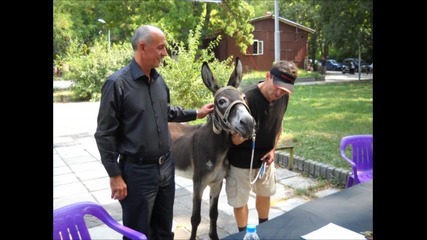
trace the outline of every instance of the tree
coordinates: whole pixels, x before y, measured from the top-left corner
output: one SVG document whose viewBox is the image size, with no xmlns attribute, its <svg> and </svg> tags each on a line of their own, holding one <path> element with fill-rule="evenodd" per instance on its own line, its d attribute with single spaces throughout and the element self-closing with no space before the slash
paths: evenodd
<svg viewBox="0 0 427 240">
<path fill-rule="evenodd" d="M 213 6 L 213 9 L 210 14 L 210 18 L 205 21 L 210 23 L 208 29 L 210 30 L 209 34 L 217 32 L 223 32 L 234 39 L 236 43 L 240 48 L 242 53 L 246 53 L 247 46 L 253 44 L 253 33 L 254 27 L 248 22 L 254 17 L 254 11 L 252 6 L 251 6 L 243 0 L 223 0 L 221 5 Z"/>
<path fill-rule="evenodd" d="M 73 3 L 66 1 L 55 1 L 53 9 L 54 9 L 53 16 L 54 20 L 53 25 L 53 57 L 54 59 L 62 55 L 66 52 L 69 45 L 71 41 L 74 37 L 73 24 L 70 13 L 65 10 L 72 7 Z"/>
<path fill-rule="evenodd" d="M 291 20 L 316 30 L 315 34 L 310 35 L 309 44 L 310 58 L 315 60 L 318 53 L 323 57 L 329 58 L 331 50 L 335 53 L 335 58 L 342 59 L 347 57 L 356 55 L 360 44 L 362 51 L 362 57 L 368 61 L 372 59 L 373 45 L 373 10 L 372 6 L 373 0 L 342 0 L 338 1 L 332 0 L 292 0 L 290 1 L 279 1 L 280 16 Z"/>
<path fill-rule="evenodd" d="M 363 57 L 366 60 L 372 60 L 373 44 L 373 0 L 345 0 L 337 1 L 327 0 L 322 2 L 320 10 L 320 16 L 323 23 L 324 35 L 325 42 L 329 43 L 333 43 L 335 47 L 341 49 L 341 56 L 354 56 L 358 51 L 359 45 L 360 45 Z"/>
<path fill-rule="evenodd" d="M 206 14 L 204 27 L 200 36 L 203 39 L 216 33 L 221 32 L 236 39 L 243 52 L 246 50 L 246 46 L 252 44 L 253 38 L 252 34 L 253 28 L 248 21 L 253 15 L 253 8 L 243 0 L 223 0 L 221 4 L 197 2 L 186 0 L 159 0 L 137 1 L 108 1 L 96 0 L 88 1 L 54 0 L 54 57 L 64 55 L 71 39 L 79 39 L 90 47 L 96 38 L 103 37 L 109 28 L 111 32 L 111 44 L 128 44 L 135 29 L 142 24 L 151 24 L 156 25 L 164 31 L 168 39 L 173 39 L 178 42 L 186 42 L 190 30 L 195 29 L 202 14 Z M 106 21 L 105 25 L 99 22 L 100 18 Z"/>
<path fill-rule="evenodd" d="M 319 58 L 317 57 L 323 45 L 322 30 L 322 24 L 320 24 L 320 17 L 318 12 L 320 7 L 321 1 L 315 0 L 295 0 L 291 1 L 279 1 L 279 11 L 281 16 L 285 18 L 303 25 L 315 30 L 316 32 L 312 34 L 309 34 L 309 59 L 313 60 L 312 64 L 315 71 L 317 70 L 317 65 L 314 61 Z"/>
<path fill-rule="evenodd" d="M 72 39 L 78 38 L 90 46 L 96 38 L 103 37 L 109 28 L 111 32 L 111 42 L 119 44 L 128 43 L 135 29 L 142 24 L 155 24 L 164 30 L 168 39 L 185 42 L 190 31 L 196 27 L 201 15 L 205 14 L 204 24 L 200 35 L 201 39 L 211 38 L 216 34 L 221 33 L 233 37 L 244 53 L 247 46 L 253 43 L 253 27 L 249 22 L 253 17 L 264 15 L 266 11 L 274 12 L 274 0 L 224 0 L 220 3 L 211 3 L 186 0 L 181 0 L 109 1 L 96 0 L 88 1 L 54 0 L 54 57 L 63 55 Z M 279 15 L 283 17 L 314 29 L 316 33 L 310 35 L 309 44 L 310 58 L 316 59 L 319 53 L 328 58 L 331 50 L 337 58 L 353 57 L 357 52 L 360 43 L 363 58 L 371 61 L 373 49 L 373 0 L 293 0 L 285 1 L 279 0 Z M 97 21 L 100 17 L 106 21 L 105 25 Z"/>
</svg>

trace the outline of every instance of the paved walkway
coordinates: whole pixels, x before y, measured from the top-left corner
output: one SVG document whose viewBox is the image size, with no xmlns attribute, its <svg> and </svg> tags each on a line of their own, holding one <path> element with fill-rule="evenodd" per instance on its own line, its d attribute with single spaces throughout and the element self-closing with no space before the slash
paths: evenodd
<svg viewBox="0 0 427 240">
<path fill-rule="evenodd" d="M 93 135 L 96 128 L 96 118 L 100 102 L 82 102 L 80 103 L 54 103 L 54 142 L 53 146 L 54 164 L 54 209 L 72 203 L 80 201 L 92 201 L 103 205 L 106 209 L 116 220 L 121 221 L 121 209 L 118 201 L 110 199 L 109 178 L 102 164 Z M 310 186 L 314 186 L 318 182 L 314 179 L 303 177 L 299 173 L 290 171 L 284 168 L 277 167 L 277 177 L 278 181 L 277 192 L 272 198 L 272 204 L 270 214 L 270 219 L 278 216 L 301 204 L 311 200 L 311 199 L 294 195 L 295 189 L 306 189 Z M 174 209 L 174 223 L 175 239 L 189 239 L 191 228 L 190 222 L 192 199 L 192 181 L 187 179 L 176 176 L 176 195 Z M 220 197 L 219 207 L 218 230 L 219 237 L 222 238 L 237 231 L 232 208 L 228 205 L 223 187 Z M 93 239 L 121 239 L 121 236 L 95 220 L 88 223 Z M 208 239 L 209 221 L 208 211 L 209 201 L 209 189 L 206 189 L 203 196 L 202 211 L 202 220 L 197 233 L 198 239 Z M 325 81 L 319 81 L 314 83 L 325 83 L 339 81 L 359 80 L 357 75 L 343 75 L 337 71 L 336 78 L 328 78 L 328 74 Z M 255 208 L 255 199 L 252 194 L 248 203 L 250 208 L 249 217 L 250 221 L 257 223 L 257 216 Z M 322 197 L 340 190 L 332 188 L 317 192 L 315 197 Z M 360 80 L 372 79 L 372 75 L 366 76 Z"/>
</svg>

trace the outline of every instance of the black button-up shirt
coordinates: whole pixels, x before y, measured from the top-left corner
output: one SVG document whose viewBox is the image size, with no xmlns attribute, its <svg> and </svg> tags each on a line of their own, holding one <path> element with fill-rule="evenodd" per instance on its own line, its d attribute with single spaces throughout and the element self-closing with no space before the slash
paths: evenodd
<svg viewBox="0 0 427 240">
<path fill-rule="evenodd" d="M 159 157 L 170 151 L 171 147 L 170 133 L 168 127 L 168 122 L 183 122 L 197 119 L 197 110 L 185 110 L 179 106 L 170 106 L 170 97 L 169 90 L 163 78 L 155 69 L 150 69 L 151 83 L 148 82 L 148 78 L 138 65 L 134 58 L 128 65 L 120 69 L 107 78 L 102 88 L 102 92 L 99 111 L 97 121 L 98 125 L 95 134 L 96 141 L 100 154 L 101 160 L 107 172 L 110 177 L 120 175 L 121 173 L 117 160 L 119 154 L 128 155 L 136 157 L 149 158 Z"/>
</svg>

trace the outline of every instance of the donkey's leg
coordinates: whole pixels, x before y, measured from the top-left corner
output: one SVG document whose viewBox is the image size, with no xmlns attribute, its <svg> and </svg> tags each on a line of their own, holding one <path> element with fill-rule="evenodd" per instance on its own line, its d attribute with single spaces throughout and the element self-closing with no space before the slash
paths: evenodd
<svg viewBox="0 0 427 240">
<path fill-rule="evenodd" d="M 192 227 L 190 240 L 194 240 L 196 239 L 197 229 L 201 221 L 201 204 L 203 192 L 206 186 L 201 186 L 203 185 L 199 182 L 193 180 L 193 205 L 192 210 L 191 223 Z"/>
<path fill-rule="evenodd" d="M 218 203 L 219 197 L 222 187 L 223 180 L 214 184 L 210 185 L 210 210 L 209 208 L 210 224 L 209 237 L 213 240 L 218 240 L 217 228 L 218 210 Z"/>
</svg>

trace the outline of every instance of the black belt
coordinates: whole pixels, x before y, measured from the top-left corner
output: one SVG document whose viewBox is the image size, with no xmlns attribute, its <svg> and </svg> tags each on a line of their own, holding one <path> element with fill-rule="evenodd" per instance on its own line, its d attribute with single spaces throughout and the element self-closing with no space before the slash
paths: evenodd
<svg viewBox="0 0 427 240">
<path fill-rule="evenodd" d="M 120 159 L 123 160 L 128 161 L 133 163 L 142 165 L 147 164 L 157 164 L 161 165 L 166 161 L 170 154 L 170 151 L 167 152 L 167 153 L 159 157 L 154 158 L 142 157 L 137 157 L 126 155 L 120 155 Z"/>
</svg>

